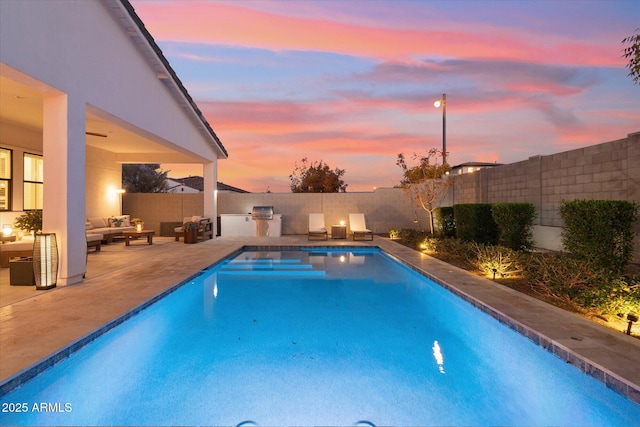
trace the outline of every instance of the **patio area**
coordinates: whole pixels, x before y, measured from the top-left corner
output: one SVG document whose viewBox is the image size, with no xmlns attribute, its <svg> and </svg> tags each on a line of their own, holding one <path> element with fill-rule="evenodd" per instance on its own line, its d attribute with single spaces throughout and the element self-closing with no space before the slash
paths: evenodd
<svg viewBox="0 0 640 427">
<path fill-rule="evenodd" d="M 5 384 L 2 393 L 26 378 L 21 372 L 53 354 L 60 360 L 71 350 L 63 350 L 80 340 L 94 337 L 96 331 L 177 284 L 188 279 L 213 263 L 246 246 L 294 247 L 305 246 L 376 246 L 422 272 L 484 311 L 527 336 L 549 350 L 640 403 L 640 341 L 604 327 L 480 277 L 476 276 L 382 237 L 375 236 L 373 241 L 332 240 L 324 241 L 308 241 L 306 235 L 289 235 L 278 238 L 224 237 L 190 245 L 165 237 L 155 238 L 151 247 L 144 242 L 137 242 L 128 247 L 122 242 L 105 245 L 100 252 L 89 253 L 86 279 L 80 284 L 37 292 L 33 286 L 9 286 L 9 269 L 0 269 L 0 381 Z"/>
</svg>

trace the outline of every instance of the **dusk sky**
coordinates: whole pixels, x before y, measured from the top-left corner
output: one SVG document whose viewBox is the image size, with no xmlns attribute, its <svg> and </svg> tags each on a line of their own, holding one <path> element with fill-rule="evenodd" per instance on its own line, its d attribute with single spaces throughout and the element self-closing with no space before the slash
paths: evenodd
<svg viewBox="0 0 640 427">
<path fill-rule="evenodd" d="M 640 86 L 633 84 L 622 56 L 622 39 L 634 34 L 640 25 L 640 0 L 562 1 L 509 1 L 329 0 L 319 1 L 275 0 L 229 1 L 129 0 L 228 151 L 229 159 L 219 161 L 218 181 L 253 192 L 289 192 L 289 175 L 303 157 L 345 170 L 347 192 L 370 191 L 375 187 L 393 187 L 401 180 L 401 170 L 395 163 L 398 152 L 408 156 L 442 146 L 442 111 L 432 104 L 447 93 L 447 160 L 451 165 L 472 161 L 508 163 L 619 139 L 640 130 Z M 186 168 L 182 165 L 162 164 L 172 178 L 202 174 L 202 167 Z"/>
</svg>

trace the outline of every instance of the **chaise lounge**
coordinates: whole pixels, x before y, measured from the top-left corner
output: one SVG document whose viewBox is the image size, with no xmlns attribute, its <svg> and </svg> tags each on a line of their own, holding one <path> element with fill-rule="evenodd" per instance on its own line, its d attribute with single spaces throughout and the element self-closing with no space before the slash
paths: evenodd
<svg viewBox="0 0 640 427">
<path fill-rule="evenodd" d="M 309 216 L 308 239 L 309 240 L 313 238 L 319 238 L 324 240 L 328 240 L 328 233 L 325 227 L 324 222 L 324 214 L 320 213 L 310 213 Z"/>
<path fill-rule="evenodd" d="M 350 228 L 353 234 L 353 241 L 357 240 L 357 237 L 361 237 L 364 241 L 366 238 L 366 236 L 370 236 L 370 240 L 373 240 L 373 235 L 372 231 L 366 228 L 364 214 L 360 213 L 349 213 L 349 222 Z"/>
</svg>

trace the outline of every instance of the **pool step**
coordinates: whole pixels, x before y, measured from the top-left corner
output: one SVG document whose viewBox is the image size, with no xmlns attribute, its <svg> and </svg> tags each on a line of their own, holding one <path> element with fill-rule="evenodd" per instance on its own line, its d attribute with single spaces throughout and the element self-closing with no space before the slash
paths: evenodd
<svg viewBox="0 0 640 427">
<path fill-rule="evenodd" d="M 293 259 L 281 260 L 258 259 L 256 260 L 232 260 L 223 265 L 219 269 L 219 273 L 241 275 L 275 275 L 298 276 L 321 276 L 325 275 L 325 270 L 315 269 L 312 264 L 301 263 L 301 261 Z"/>
</svg>

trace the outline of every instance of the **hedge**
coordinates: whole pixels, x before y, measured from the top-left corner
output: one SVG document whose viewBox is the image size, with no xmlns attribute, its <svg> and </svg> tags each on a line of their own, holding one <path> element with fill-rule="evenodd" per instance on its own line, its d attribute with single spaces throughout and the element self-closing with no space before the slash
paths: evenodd
<svg viewBox="0 0 640 427">
<path fill-rule="evenodd" d="M 562 241 L 565 249 L 579 259 L 587 261 L 594 268 L 599 268 L 607 270 L 613 273 L 621 273 L 632 259 L 634 247 L 634 226 L 638 218 L 638 206 L 635 202 L 604 200 L 575 200 L 563 202 L 560 208 L 560 214 L 564 222 L 564 228 L 562 232 Z"/>
<path fill-rule="evenodd" d="M 497 244 L 499 239 L 499 229 L 493 218 L 491 204 L 457 204 L 453 206 L 455 222 L 456 232 L 457 237 L 467 241 L 493 245 Z"/>
<path fill-rule="evenodd" d="M 497 203 L 492 205 L 492 214 L 493 218 L 500 230 L 500 244 L 514 250 L 529 250 L 533 248 L 533 238 L 531 230 L 536 214 L 534 205 L 530 203 Z"/>
<path fill-rule="evenodd" d="M 439 207 L 434 210 L 437 227 L 438 231 L 442 236 L 449 237 L 456 237 L 456 232 L 454 216 L 454 211 L 453 207 Z"/>
</svg>

